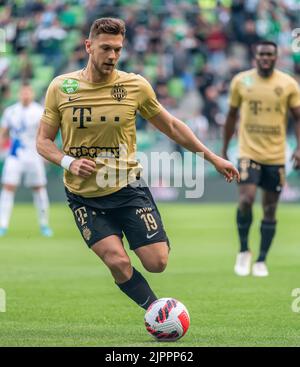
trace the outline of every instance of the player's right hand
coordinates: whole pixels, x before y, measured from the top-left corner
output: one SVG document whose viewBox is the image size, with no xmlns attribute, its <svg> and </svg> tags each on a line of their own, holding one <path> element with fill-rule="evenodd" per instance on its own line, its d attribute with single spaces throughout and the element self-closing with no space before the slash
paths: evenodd
<svg viewBox="0 0 300 367">
<path fill-rule="evenodd" d="M 94 161 L 83 158 L 81 159 L 77 159 L 72 162 L 70 166 L 70 171 L 73 175 L 78 176 L 85 178 L 89 177 L 95 170 L 96 168 L 96 164 Z"/>
<path fill-rule="evenodd" d="M 238 183 L 240 180 L 240 176 L 239 172 L 231 162 L 222 158 L 218 156 L 216 156 L 213 162 L 214 165 L 217 171 L 223 175 L 227 182 L 232 182 L 234 178 Z"/>
</svg>

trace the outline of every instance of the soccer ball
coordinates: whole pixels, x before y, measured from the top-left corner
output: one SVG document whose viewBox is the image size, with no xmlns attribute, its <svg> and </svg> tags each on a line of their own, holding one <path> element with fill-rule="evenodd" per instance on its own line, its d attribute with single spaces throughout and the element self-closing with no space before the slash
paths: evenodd
<svg viewBox="0 0 300 367">
<path fill-rule="evenodd" d="M 171 298 L 162 298 L 155 301 L 151 304 L 147 310 L 144 318 L 145 324 L 147 330 L 156 340 L 161 341 L 174 341 L 179 339 L 184 336 L 188 329 L 190 324 L 190 319 L 189 314 L 186 308 L 182 303 L 175 299 Z"/>
</svg>

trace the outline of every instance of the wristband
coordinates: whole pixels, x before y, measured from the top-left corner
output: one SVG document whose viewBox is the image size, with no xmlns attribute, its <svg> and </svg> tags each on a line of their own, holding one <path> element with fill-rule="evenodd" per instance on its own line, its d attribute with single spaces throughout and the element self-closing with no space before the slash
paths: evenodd
<svg viewBox="0 0 300 367">
<path fill-rule="evenodd" d="M 76 158 L 66 155 L 65 154 L 61 161 L 60 166 L 69 171 L 70 170 L 70 166 L 71 164 L 75 159 Z"/>
</svg>

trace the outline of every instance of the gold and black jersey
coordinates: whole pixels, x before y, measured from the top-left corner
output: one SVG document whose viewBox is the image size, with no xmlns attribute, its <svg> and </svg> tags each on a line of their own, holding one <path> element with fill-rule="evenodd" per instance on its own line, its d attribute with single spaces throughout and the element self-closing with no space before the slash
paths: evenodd
<svg viewBox="0 0 300 367">
<path fill-rule="evenodd" d="M 150 119 L 159 113 L 162 109 L 150 84 L 141 75 L 114 70 L 109 79 L 104 83 L 92 83 L 83 78 L 81 70 L 56 77 L 50 84 L 46 95 L 44 112 L 42 122 L 61 129 L 63 148 L 64 153 L 73 157 L 90 159 L 96 162 L 96 172 L 86 179 L 73 175 L 66 170 L 64 174 L 64 182 L 69 191 L 85 197 L 91 197 L 104 196 L 117 191 L 135 179 L 137 174 L 141 171 L 141 167 L 136 159 L 136 114 L 140 113 L 143 118 Z"/>
<path fill-rule="evenodd" d="M 300 107 L 300 91 L 297 82 L 289 75 L 276 69 L 269 78 L 264 78 L 259 75 L 256 69 L 252 69 L 247 71 L 239 73 L 233 78 L 230 88 L 230 100 L 229 102 L 231 106 L 240 108 L 240 121 L 238 134 L 239 146 L 239 158 L 248 158 L 263 164 L 278 165 L 285 163 L 285 147 L 286 135 L 287 115 L 289 108 Z"/>
</svg>

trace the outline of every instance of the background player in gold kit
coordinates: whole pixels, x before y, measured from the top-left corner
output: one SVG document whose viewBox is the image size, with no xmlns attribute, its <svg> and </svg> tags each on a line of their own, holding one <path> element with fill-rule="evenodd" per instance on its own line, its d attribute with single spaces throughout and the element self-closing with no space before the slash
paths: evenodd
<svg viewBox="0 0 300 367">
<path fill-rule="evenodd" d="M 128 240 L 130 247 L 137 255 L 146 269 L 151 272 L 162 272 L 167 265 L 169 249 L 168 241 L 159 213 L 148 188 L 138 184 L 128 185 L 131 181 L 138 181 L 139 164 L 132 156 L 136 150 L 135 120 L 137 111 L 157 128 L 179 144 L 193 152 L 203 152 L 205 157 L 229 181 L 239 177 L 238 172 L 231 163 L 216 155 L 203 145 L 185 124 L 170 114 L 160 105 L 150 84 L 139 75 L 124 72 L 114 69 L 121 54 L 125 33 L 125 24 L 121 19 L 102 18 L 95 21 L 91 28 L 89 38 L 85 43 L 89 59 L 86 68 L 69 74 L 59 76 L 53 80 L 48 89 L 44 111 L 37 139 L 38 152 L 50 161 L 65 168 L 65 182 L 67 197 L 78 227 L 87 244 L 103 261 L 107 265 L 120 289 L 142 307 L 146 309 L 156 298 L 144 277 L 133 267 L 123 245 L 122 238 L 124 232 Z M 100 175 L 104 168 L 108 176 L 115 168 L 117 172 L 117 184 L 108 186 L 102 185 Z M 60 128 L 62 133 L 63 152 L 58 149 L 54 142 L 55 136 Z M 121 145 L 126 147 L 128 155 L 122 156 Z"/>
<path fill-rule="evenodd" d="M 263 218 L 260 229 L 261 234 L 260 253 L 252 269 L 252 275 L 257 276 L 265 276 L 269 275 L 265 260 L 275 234 L 276 224 L 276 209 L 282 187 L 284 183 L 285 161 L 285 150 L 287 115 L 289 108 L 293 115 L 296 127 L 297 147 L 293 155 L 295 169 L 300 167 L 300 91 L 296 81 L 287 74 L 275 69 L 275 65 L 277 57 L 277 44 L 267 41 L 262 41 L 257 44 L 255 52 L 256 68 L 237 74 L 231 82 L 230 99 L 230 107 L 226 121 L 225 127 L 223 151 L 223 157 L 227 159 L 227 151 L 228 145 L 235 131 L 235 127 L 238 120 L 238 112 L 240 108 L 240 120 L 238 136 L 239 142 L 239 167 L 241 178 L 239 189 L 239 205 L 237 213 L 237 221 L 240 243 L 240 252 L 237 256 L 234 270 L 237 275 L 244 276 L 249 275 L 252 255 L 248 246 L 248 235 L 252 220 L 252 206 L 255 200 L 257 186 L 262 187 Z"/>
</svg>

